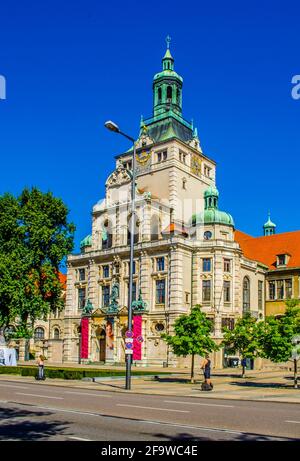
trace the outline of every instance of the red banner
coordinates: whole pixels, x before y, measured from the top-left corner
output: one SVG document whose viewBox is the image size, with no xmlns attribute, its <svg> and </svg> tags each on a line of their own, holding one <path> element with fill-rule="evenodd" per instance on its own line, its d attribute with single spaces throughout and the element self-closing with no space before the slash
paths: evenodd
<svg viewBox="0 0 300 461">
<path fill-rule="evenodd" d="M 81 319 L 81 346 L 80 357 L 83 359 L 88 359 L 88 355 L 89 337 L 89 318 L 85 317 Z"/>
<path fill-rule="evenodd" d="M 137 315 L 133 316 L 133 360 L 141 360 L 142 358 L 142 340 L 143 342 L 142 333 L 142 316 L 140 315 Z"/>
</svg>

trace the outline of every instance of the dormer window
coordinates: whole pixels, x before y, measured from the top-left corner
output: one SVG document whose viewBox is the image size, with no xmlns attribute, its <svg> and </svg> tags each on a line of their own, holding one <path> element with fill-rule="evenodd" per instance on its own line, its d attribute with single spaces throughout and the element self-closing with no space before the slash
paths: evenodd
<svg viewBox="0 0 300 461">
<path fill-rule="evenodd" d="M 280 266 L 285 266 L 289 263 L 288 262 L 290 255 L 287 253 L 284 253 L 276 255 L 277 257 L 277 267 Z"/>
</svg>

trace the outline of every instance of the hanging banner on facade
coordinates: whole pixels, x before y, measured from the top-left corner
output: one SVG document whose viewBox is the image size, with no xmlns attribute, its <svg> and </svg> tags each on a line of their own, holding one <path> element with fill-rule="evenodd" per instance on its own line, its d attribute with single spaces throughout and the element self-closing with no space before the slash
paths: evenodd
<svg viewBox="0 0 300 461">
<path fill-rule="evenodd" d="M 81 346 L 80 357 L 83 359 L 88 359 L 88 355 L 89 335 L 89 318 L 85 317 L 81 319 Z"/>
<path fill-rule="evenodd" d="M 142 358 L 142 341 L 140 340 L 142 336 L 142 316 L 140 315 L 137 315 L 133 316 L 133 360 L 141 360 Z"/>
<path fill-rule="evenodd" d="M 106 360 L 109 359 L 113 359 L 114 357 L 114 319 L 112 318 L 108 318 L 106 324 Z"/>
</svg>

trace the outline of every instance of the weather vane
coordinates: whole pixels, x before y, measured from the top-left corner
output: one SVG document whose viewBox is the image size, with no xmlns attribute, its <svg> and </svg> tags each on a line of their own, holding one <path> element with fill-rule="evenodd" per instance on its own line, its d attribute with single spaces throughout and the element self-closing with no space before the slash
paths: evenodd
<svg viewBox="0 0 300 461">
<path fill-rule="evenodd" d="M 167 47 L 169 50 L 170 47 L 171 37 L 168 35 L 166 38 Z"/>
</svg>

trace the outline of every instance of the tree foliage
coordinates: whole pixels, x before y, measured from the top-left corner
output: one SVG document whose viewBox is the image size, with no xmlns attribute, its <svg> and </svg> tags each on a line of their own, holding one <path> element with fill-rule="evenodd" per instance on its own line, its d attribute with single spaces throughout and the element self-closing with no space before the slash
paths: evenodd
<svg viewBox="0 0 300 461">
<path fill-rule="evenodd" d="M 258 355 L 258 350 L 259 352 L 257 337 L 256 333 L 257 329 L 257 320 L 248 313 L 246 315 L 238 320 L 233 330 L 230 330 L 224 326 L 223 330 L 224 334 L 222 345 L 226 347 L 229 353 L 234 353 L 238 352 L 244 358 L 253 358 Z"/>
<path fill-rule="evenodd" d="M 191 309 L 191 313 L 188 315 L 184 314 L 177 318 L 174 323 L 174 335 L 163 334 L 162 337 L 172 349 L 175 355 L 180 356 L 185 356 L 192 355 L 192 364 L 191 377 L 193 381 L 194 361 L 194 355 L 204 356 L 210 352 L 218 350 L 218 345 L 212 340 L 211 335 L 212 323 L 201 310 L 201 305 L 196 305 Z"/>
<path fill-rule="evenodd" d="M 261 357 L 267 358 L 274 362 L 286 362 L 291 358 L 293 345 L 292 342 L 292 337 L 296 334 L 300 334 L 300 309 L 298 300 L 287 300 L 285 305 L 287 305 L 285 314 L 279 317 L 271 316 L 267 317 L 264 322 L 260 322 L 258 326 L 257 335 L 260 351 L 261 349 Z"/>
<path fill-rule="evenodd" d="M 63 260 L 73 247 L 74 225 L 67 222 L 68 210 L 62 200 L 53 196 L 51 192 L 43 193 L 36 188 L 24 189 L 20 196 L 16 197 L 7 193 L 0 197 L 0 325 L 7 325 L 17 319 L 25 327 L 29 319 L 32 324 L 36 318 L 45 318 L 51 310 L 62 307 L 63 301 L 61 295 L 62 287 L 59 278 L 59 269 Z"/>
</svg>

